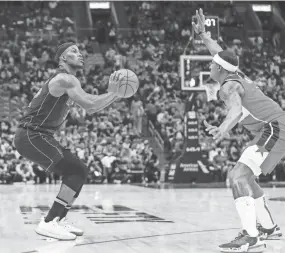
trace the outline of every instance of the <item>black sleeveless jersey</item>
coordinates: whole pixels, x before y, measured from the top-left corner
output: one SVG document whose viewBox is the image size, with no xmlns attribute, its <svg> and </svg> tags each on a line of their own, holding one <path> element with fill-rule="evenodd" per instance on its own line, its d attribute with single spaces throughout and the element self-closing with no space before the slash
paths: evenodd
<svg viewBox="0 0 285 253">
<path fill-rule="evenodd" d="M 31 130 L 46 133 L 52 134 L 59 129 L 64 122 L 69 112 L 69 107 L 74 103 L 69 98 L 67 94 L 65 94 L 59 97 L 55 97 L 49 93 L 49 89 L 48 84 L 57 74 L 62 73 L 68 73 L 64 70 L 58 69 L 46 82 L 34 97 L 30 103 L 27 109 L 24 114 L 23 118 L 20 120 L 19 127 L 27 128 Z"/>
</svg>

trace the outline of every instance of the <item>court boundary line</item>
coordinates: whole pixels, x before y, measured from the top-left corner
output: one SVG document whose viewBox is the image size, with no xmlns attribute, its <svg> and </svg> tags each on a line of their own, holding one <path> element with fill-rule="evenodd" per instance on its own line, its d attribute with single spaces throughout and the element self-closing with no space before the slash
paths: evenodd
<svg viewBox="0 0 285 253">
<path fill-rule="evenodd" d="M 207 230 L 189 231 L 179 232 L 162 234 L 158 234 L 142 236 L 133 237 L 123 238 L 114 239 L 101 241 L 96 241 L 91 239 L 89 242 L 87 238 L 86 241 L 88 242 L 79 243 L 73 246 L 76 247 L 84 246 L 88 245 L 99 244 L 124 241 L 139 239 L 143 239 L 152 238 L 163 236 L 169 236 L 187 234 L 191 234 L 209 232 L 221 231 L 232 230 L 237 230 L 241 228 L 223 228 L 221 229 L 211 229 Z M 22 253 L 38 253 L 38 251 L 37 250 L 33 250 L 31 251 L 19 252 Z M 57 242 L 60 241 L 59 239 Z"/>
</svg>

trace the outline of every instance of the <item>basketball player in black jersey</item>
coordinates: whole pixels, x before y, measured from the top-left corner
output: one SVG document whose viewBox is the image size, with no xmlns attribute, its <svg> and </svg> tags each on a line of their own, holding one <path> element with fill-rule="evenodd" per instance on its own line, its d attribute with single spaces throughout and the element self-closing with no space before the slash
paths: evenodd
<svg viewBox="0 0 285 253">
<path fill-rule="evenodd" d="M 65 216 L 80 192 L 88 174 L 88 169 L 81 161 L 68 150 L 63 147 L 54 139 L 53 135 L 61 126 L 64 122 L 68 114 L 70 106 L 75 103 L 85 109 L 90 114 L 97 112 L 105 108 L 114 102 L 119 98 L 117 91 L 121 78 L 116 72 L 111 75 L 109 81 L 108 93 L 99 96 L 88 94 L 82 89 L 79 81 L 75 76 L 77 71 L 83 68 L 84 64 L 83 58 L 77 46 L 73 43 L 66 43 L 59 46 L 55 58 L 59 64 L 59 68 L 56 71 L 47 81 L 34 97 L 19 124 L 15 136 L 14 143 L 17 150 L 22 156 L 37 164 L 46 170 L 62 176 L 62 184 L 59 192 L 53 204 L 46 217 L 41 221 L 35 231 L 41 235 L 63 240 L 74 240 L 77 235 L 82 235 L 83 231 L 76 227 L 66 220 Z"/>
</svg>

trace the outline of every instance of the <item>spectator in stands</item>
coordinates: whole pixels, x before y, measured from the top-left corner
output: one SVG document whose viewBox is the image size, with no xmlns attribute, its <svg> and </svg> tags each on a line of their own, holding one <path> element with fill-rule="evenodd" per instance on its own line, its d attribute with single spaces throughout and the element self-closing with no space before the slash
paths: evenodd
<svg viewBox="0 0 285 253">
<path fill-rule="evenodd" d="M 26 162 L 19 164 L 16 165 L 16 172 L 17 174 L 15 176 L 19 182 L 25 182 L 32 180 L 34 178 L 35 174 L 34 174 L 32 166 L 30 162 L 26 161 Z"/>
<path fill-rule="evenodd" d="M 102 162 L 104 172 L 103 174 L 107 179 L 108 182 L 111 182 L 112 167 L 112 163 L 116 160 L 116 157 L 109 152 L 110 153 L 107 153 L 101 160 L 101 164 Z"/>
<path fill-rule="evenodd" d="M 34 164 L 32 165 L 34 176 L 34 181 L 36 185 L 37 183 L 42 184 L 46 182 L 46 178 L 47 176 L 45 170 L 37 165 L 38 164 Z"/>
<path fill-rule="evenodd" d="M 144 110 L 142 102 L 137 95 L 136 97 L 135 95 L 133 102 L 132 100 L 130 111 L 133 118 L 134 128 L 134 130 L 135 134 L 140 135 L 142 134 L 142 121 L 144 113 Z"/>
<path fill-rule="evenodd" d="M 159 182 L 160 178 L 160 171 L 158 167 L 159 163 L 158 157 L 157 156 L 153 151 L 152 149 L 148 149 L 145 155 L 145 166 L 144 181 L 148 183 L 155 182 L 155 183 Z"/>
<path fill-rule="evenodd" d="M 142 160 L 143 160 L 141 155 L 138 154 L 133 157 L 133 158 L 129 168 L 130 177 L 130 181 L 133 183 L 141 183 L 143 181 L 144 169 L 144 165 Z"/>
<path fill-rule="evenodd" d="M 127 167 L 128 161 L 124 160 L 120 160 L 116 159 L 112 164 L 112 170 L 110 174 L 111 174 L 110 178 L 112 183 L 127 183 L 130 178 L 130 176 L 128 172 L 128 165 Z"/>
<path fill-rule="evenodd" d="M 104 170 L 103 172 L 104 168 L 103 165 L 99 156 L 94 153 L 95 154 L 91 154 L 88 161 L 89 175 L 87 180 L 89 184 L 96 183 L 103 183 L 105 179 L 104 175 L 103 177 Z"/>
</svg>

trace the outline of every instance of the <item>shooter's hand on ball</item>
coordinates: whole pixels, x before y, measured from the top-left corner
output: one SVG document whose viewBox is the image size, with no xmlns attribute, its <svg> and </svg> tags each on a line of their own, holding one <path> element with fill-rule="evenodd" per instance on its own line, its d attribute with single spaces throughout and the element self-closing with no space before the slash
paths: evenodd
<svg viewBox="0 0 285 253">
<path fill-rule="evenodd" d="M 196 33 L 199 35 L 205 32 L 205 17 L 203 13 L 203 11 L 200 7 L 199 12 L 197 9 L 196 12 L 197 24 L 194 23 L 196 22 L 192 22 L 193 27 Z"/>
<path fill-rule="evenodd" d="M 230 135 L 226 132 L 225 132 L 219 127 L 213 126 L 209 124 L 205 119 L 204 122 L 204 123 L 206 127 L 206 131 L 213 136 L 213 140 L 214 139 L 216 144 L 220 142 L 223 138 L 227 137 L 227 139 Z"/>
<path fill-rule="evenodd" d="M 109 77 L 108 92 L 110 92 L 114 93 L 118 96 L 116 97 L 120 97 L 118 95 L 119 87 L 120 83 L 123 78 L 123 77 L 119 72 L 118 74 L 115 70 L 115 72 L 111 74 L 110 79 Z"/>
</svg>

